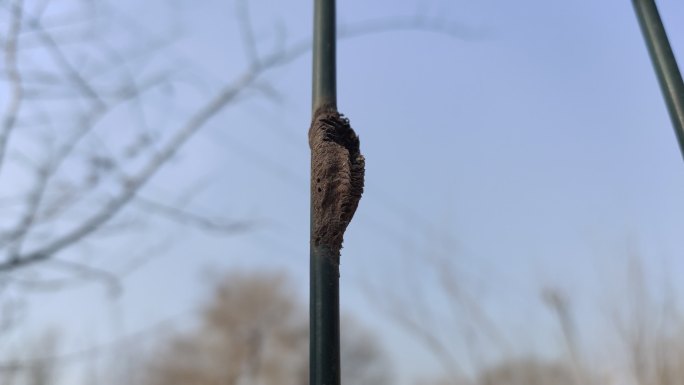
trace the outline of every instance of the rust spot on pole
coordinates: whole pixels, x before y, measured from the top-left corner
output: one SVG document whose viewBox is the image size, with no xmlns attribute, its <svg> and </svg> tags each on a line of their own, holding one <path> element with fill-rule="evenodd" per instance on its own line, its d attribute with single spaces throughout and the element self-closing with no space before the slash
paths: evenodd
<svg viewBox="0 0 684 385">
<path fill-rule="evenodd" d="M 332 106 L 321 106 L 314 114 L 309 131 L 309 143 L 312 153 L 311 195 L 312 199 L 312 241 L 316 247 L 323 246 L 330 248 L 332 257 L 338 265 L 344 233 L 356 210 L 363 191 L 364 184 L 365 160 L 359 149 L 359 138 L 350 126 L 349 121 Z"/>
</svg>

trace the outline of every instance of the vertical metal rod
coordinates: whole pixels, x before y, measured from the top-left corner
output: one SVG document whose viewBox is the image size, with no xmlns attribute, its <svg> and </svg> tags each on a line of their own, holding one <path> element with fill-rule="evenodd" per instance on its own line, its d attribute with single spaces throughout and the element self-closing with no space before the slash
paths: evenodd
<svg viewBox="0 0 684 385">
<path fill-rule="evenodd" d="M 324 105 L 328 105 L 336 108 L 336 33 L 335 0 L 315 0 L 314 13 L 313 64 L 313 111 Z"/>
<path fill-rule="evenodd" d="M 684 158 L 684 83 L 675 58 L 667 37 L 664 27 L 654 0 L 633 0 L 633 4 L 657 75 L 671 118 L 682 155 Z"/>
<path fill-rule="evenodd" d="M 309 369 L 310 385 L 340 385 L 340 345 L 339 322 L 339 266 L 330 255 L 330 250 L 324 247 L 311 247 L 310 309 L 310 365 Z"/>
<path fill-rule="evenodd" d="M 314 237 L 312 230 L 310 242 L 310 364 L 309 373 L 310 385 L 340 385 L 340 344 L 339 321 L 339 274 L 338 253 L 323 245 L 315 246 Z M 313 62 L 313 113 L 322 106 L 336 107 L 336 37 L 335 0 L 315 0 L 314 13 Z M 311 225 L 313 229 L 314 213 L 312 208 L 311 213 Z"/>
</svg>

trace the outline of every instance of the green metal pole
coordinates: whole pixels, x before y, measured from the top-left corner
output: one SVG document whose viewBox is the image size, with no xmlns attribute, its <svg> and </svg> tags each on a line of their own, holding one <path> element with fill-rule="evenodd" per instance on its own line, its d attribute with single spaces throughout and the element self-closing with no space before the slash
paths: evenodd
<svg viewBox="0 0 684 385">
<path fill-rule="evenodd" d="M 684 158 L 684 83 L 672 50 L 656 5 L 654 0 L 633 0 L 633 4 L 658 78 L 671 118 L 682 155 Z"/>
<path fill-rule="evenodd" d="M 310 385 L 340 385 L 340 340 L 339 317 L 339 266 L 332 258 L 330 249 L 323 247 L 311 247 L 310 310 Z"/>
<path fill-rule="evenodd" d="M 336 109 L 336 33 L 335 0 L 315 0 L 314 14 L 313 69 L 313 113 L 321 106 L 327 105 Z"/>
<path fill-rule="evenodd" d="M 327 245 L 316 242 L 313 227 L 316 213 L 313 207 L 313 195 L 312 197 L 310 254 L 310 380 L 309 385 L 340 385 L 340 373 L 339 285 L 339 250 L 333 250 Z M 315 0 L 314 13 L 313 62 L 313 114 L 324 106 L 336 109 L 336 35 L 335 0 Z M 315 186 L 312 179 L 312 192 Z"/>
</svg>

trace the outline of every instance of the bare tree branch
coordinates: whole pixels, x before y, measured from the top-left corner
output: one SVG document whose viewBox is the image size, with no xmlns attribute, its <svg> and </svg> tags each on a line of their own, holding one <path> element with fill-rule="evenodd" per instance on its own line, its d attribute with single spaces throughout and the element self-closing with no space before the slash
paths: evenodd
<svg viewBox="0 0 684 385">
<path fill-rule="evenodd" d="M 5 271 L 47 259 L 58 252 L 97 230 L 103 224 L 113 217 L 128 203 L 149 180 L 203 124 L 221 110 L 223 106 L 232 100 L 241 90 L 252 82 L 257 74 L 252 71 L 246 73 L 236 84 L 225 89 L 215 97 L 213 101 L 204 107 L 178 131 L 166 145 L 156 154 L 152 158 L 139 174 L 129 180 L 120 195 L 106 204 L 96 213 L 86 220 L 79 226 L 39 249 L 19 257 L 15 257 L 4 263 L 0 263 L 0 271 Z"/>
<path fill-rule="evenodd" d="M 64 54 L 59 46 L 52 37 L 49 32 L 42 27 L 39 19 L 32 19 L 29 24 L 33 26 L 38 32 L 41 39 L 49 49 L 53 56 L 79 90 L 80 90 L 97 106 L 101 108 L 105 105 L 100 96 L 75 68 L 71 64 Z"/>
<path fill-rule="evenodd" d="M 66 288 L 82 281 L 97 281 L 102 283 L 110 296 L 115 297 L 119 296 L 122 291 L 122 286 L 120 281 L 120 277 L 113 273 L 99 268 L 67 260 L 52 258 L 49 265 L 71 272 L 71 276 L 67 278 L 51 279 L 32 279 L 20 277 L 10 277 L 9 280 L 14 284 L 28 290 L 37 291 L 53 291 Z"/>
<path fill-rule="evenodd" d="M 44 194 L 46 190 L 46 186 L 49 178 L 48 170 L 42 169 L 38 169 L 38 180 L 34 189 L 27 195 L 27 208 L 16 227 L 16 228 L 8 238 L 10 244 L 8 252 L 10 256 L 10 260 L 17 258 L 20 253 L 25 237 L 31 228 L 34 222 Z"/>
<path fill-rule="evenodd" d="M 232 234 L 244 232 L 252 229 L 255 225 L 254 221 L 250 220 L 244 221 L 226 221 L 221 218 L 212 218 L 187 211 L 174 206 L 165 204 L 139 196 L 134 201 L 140 206 L 157 214 L 159 214 L 178 222 L 198 227 L 199 229 L 226 234 Z"/>
<path fill-rule="evenodd" d="M 102 106 L 95 109 L 89 114 L 82 118 L 80 126 L 76 131 L 57 152 L 54 156 L 47 159 L 47 163 L 43 167 L 39 168 L 36 182 L 32 190 L 28 193 L 27 198 L 26 210 L 24 214 L 18 222 L 14 230 L 5 242 L 10 241 L 13 246 L 9 253 L 8 264 L 16 263 L 21 258 L 21 245 L 25 237 L 30 230 L 36 218 L 36 215 L 42 204 L 44 195 L 51 178 L 56 174 L 64 162 L 70 155 L 80 140 L 92 130 L 107 111 L 108 107 Z M 122 101 L 133 95 L 132 94 L 120 99 Z M 2 270 L 2 265 L 0 262 L 0 270 Z"/>
<path fill-rule="evenodd" d="M 479 40 L 487 37 L 491 34 L 486 30 L 469 27 L 464 24 L 438 18 L 428 18 L 421 16 L 409 17 L 387 18 L 371 20 L 345 25 L 341 25 L 338 31 L 340 37 L 345 37 L 349 38 L 378 33 L 382 33 L 396 31 L 421 31 L 441 34 L 466 40 Z"/>
<path fill-rule="evenodd" d="M 249 10 L 249 0 L 237 0 L 237 8 L 238 12 L 237 15 L 239 24 L 240 24 L 243 41 L 243 45 L 249 61 L 252 66 L 259 66 L 259 55 L 257 45 L 254 37 L 254 33 Z"/>
<path fill-rule="evenodd" d="M 5 112 L 0 129 L 0 175 L 2 173 L 7 146 L 11 133 L 15 126 L 21 105 L 22 99 L 22 79 L 19 71 L 17 55 L 18 37 L 22 27 L 23 0 L 16 0 L 12 5 L 11 20 L 10 27 L 4 49 L 6 73 L 7 77 L 10 81 L 10 100 Z"/>
</svg>

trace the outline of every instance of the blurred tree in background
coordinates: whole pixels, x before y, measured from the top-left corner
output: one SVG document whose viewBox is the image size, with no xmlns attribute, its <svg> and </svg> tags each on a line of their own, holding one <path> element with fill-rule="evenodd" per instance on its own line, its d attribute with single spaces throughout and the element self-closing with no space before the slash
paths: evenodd
<svg viewBox="0 0 684 385">
<path fill-rule="evenodd" d="M 251 274 L 229 273 L 218 285 L 211 300 L 202 311 L 200 323 L 195 330 L 172 337 L 161 346 L 143 366 L 143 385 L 279 384 L 286 385 L 304 384 L 308 382 L 308 311 L 300 302 L 283 275 L 263 273 Z M 352 321 L 346 320 L 342 337 L 342 378 L 345 383 L 356 385 L 388 385 L 392 383 L 387 359 L 371 334 Z"/>
</svg>

